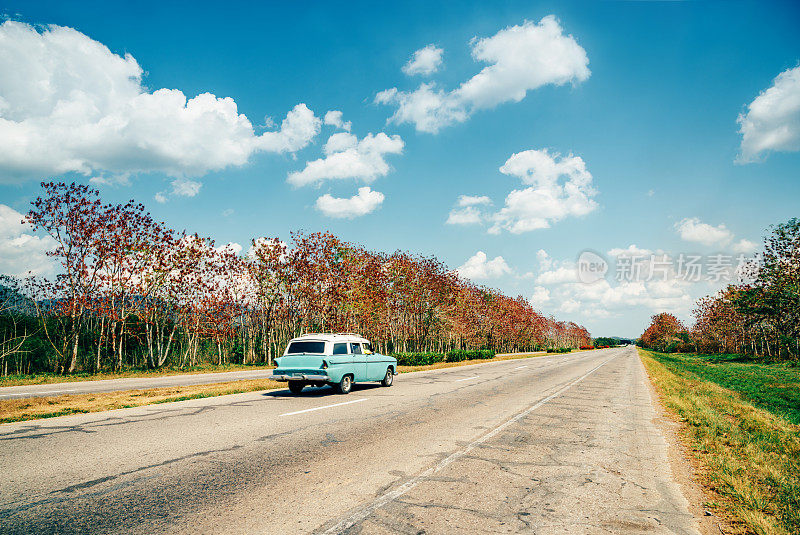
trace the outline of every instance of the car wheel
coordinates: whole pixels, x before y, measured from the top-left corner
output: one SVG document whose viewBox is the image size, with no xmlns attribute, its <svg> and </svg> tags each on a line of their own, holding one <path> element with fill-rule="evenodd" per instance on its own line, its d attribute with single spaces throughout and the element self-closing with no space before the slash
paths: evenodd
<svg viewBox="0 0 800 535">
<path fill-rule="evenodd" d="M 388 368 L 386 374 L 381 382 L 381 386 L 387 387 L 391 386 L 393 382 L 393 372 L 391 368 Z"/>
<path fill-rule="evenodd" d="M 352 381 L 352 377 L 349 375 L 345 375 L 335 386 L 337 393 L 342 394 L 347 394 L 351 391 L 353 382 Z"/>
<path fill-rule="evenodd" d="M 298 381 L 289 381 L 288 385 L 291 392 L 297 394 L 301 392 L 305 386 L 306 385 L 302 382 Z"/>
</svg>

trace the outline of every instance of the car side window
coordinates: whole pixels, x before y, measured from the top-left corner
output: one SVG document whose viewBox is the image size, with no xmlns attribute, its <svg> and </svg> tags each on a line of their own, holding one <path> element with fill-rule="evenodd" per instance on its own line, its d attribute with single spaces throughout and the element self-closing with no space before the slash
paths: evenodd
<svg viewBox="0 0 800 535">
<path fill-rule="evenodd" d="M 335 343 L 333 347 L 333 355 L 340 355 L 347 354 L 347 344 L 345 343 Z"/>
<path fill-rule="evenodd" d="M 362 354 L 362 352 L 360 344 L 356 343 L 352 343 L 350 344 L 351 348 L 351 353 L 356 354 Z"/>
<path fill-rule="evenodd" d="M 370 353 L 374 352 L 373 347 L 372 349 L 371 343 L 364 343 L 363 346 L 364 350 L 366 350 L 366 352 Z"/>
</svg>

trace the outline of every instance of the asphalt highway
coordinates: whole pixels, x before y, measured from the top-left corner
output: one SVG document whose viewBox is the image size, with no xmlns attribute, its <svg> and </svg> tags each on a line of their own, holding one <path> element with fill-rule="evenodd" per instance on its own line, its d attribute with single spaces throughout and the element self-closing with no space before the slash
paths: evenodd
<svg viewBox="0 0 800 535">
<path fill-rule="evenodd" d="M 296 396 L 285 390 L 241 394 L 0 426 L 0 533 L 519 533 L 696 533 L 696 521 L 670 469 L 666 441 L 654 422 L 654 404 L 642 365 L 632 347 L 489 363 L 401 375 L 389 389 L 375 384 L 356 385 L 349 396 L 334 395 L 330 388 L 309 389 Z"/>
</svg>

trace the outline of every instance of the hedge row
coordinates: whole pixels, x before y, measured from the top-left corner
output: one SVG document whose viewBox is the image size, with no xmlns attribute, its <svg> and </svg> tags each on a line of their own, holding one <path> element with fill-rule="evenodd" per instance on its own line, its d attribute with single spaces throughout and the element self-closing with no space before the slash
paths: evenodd
<svg viewBox="0 0 800 535">
<path fill-rule="evenodd" d="M 568 353 L 572 351 L 572 349 L 570 348 L 549 348 L 545 351 L 548 353 Z"/>
<path fill-rule="evenodd" d="M 445 354 L 433 352 L 396 352 L 391 355 L 398 360 L 398 365 L 411 366 L 418 366 L 434 364 L 442 362 L 457 362 L 475 359 L 489 359 L 494 358 L 495 354 L 494 350 L 454 350 Z"/>
</svg>

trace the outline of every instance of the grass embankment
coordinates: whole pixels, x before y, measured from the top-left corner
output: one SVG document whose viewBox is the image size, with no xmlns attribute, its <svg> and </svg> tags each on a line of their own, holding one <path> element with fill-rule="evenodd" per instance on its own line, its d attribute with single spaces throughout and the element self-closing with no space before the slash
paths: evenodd
<svg viewBox="0 0 800 535">
<path fill-rule="evenodd" d="M 264 379 L 232 382 L 126 391 L 4 400 L 0 401 L 0 423 L 7 423 L 85 413 L 96 412 L 193 399 L 264 390 L 285 388 L 287 384 Z M 544 352 L 496 355 L 494 359 L 479 359 L 448 363 L 438 363 L 426 366 L 398 366 L 398 372 L 405 373 L 434 369 L 455 367 L 481 363 L 543 356 Z M 216 369 L 208 371 L 235 371 L 241 369 L 257 369 L 252 366 L 239 366 L 226 369 Z M 112 378 L 150 376 L 159 374 L 144 374 L 140 375 L 123 375 L 116 377 L 101 377 L 107 379 Z"/>
<path fill-rule="evenodd" d="M 785 365 L 737 362 L 732 356 L 715 356 L 666 354 L 640 350 L 640 355 L 667 408 L 678 416 L 684 425 L 683 437 L 700 464 L 700 482 L 709 492 L 712 497 L 706 505 L 742 533 L 775 534 L 800 534 L 800 428 L 797 424 L 800 394 L 800 371 Z"/>
<path fill-rule="evenodd" d="M 67 375 L 63 375 L 52 373 L 41 373 L 29 375 L 16 375 L 0 376 L 0 387 L 70 382 L 145 377 L 156 377 L 174 375 L 205 373 L 212 373 L 266 369 L 270 369 L 275 366 L 259 365 L 225 364 L 221 365 L 209 364 L 187 367 L 164 367 L 152 370 L 148 369 L 130 369 L 117 372 L 103 372 L 95 374 L 83 373 L 78 373 Z"/>
</svg>

